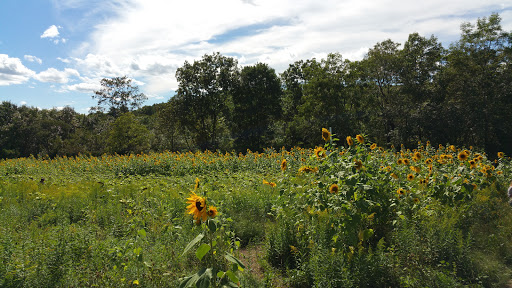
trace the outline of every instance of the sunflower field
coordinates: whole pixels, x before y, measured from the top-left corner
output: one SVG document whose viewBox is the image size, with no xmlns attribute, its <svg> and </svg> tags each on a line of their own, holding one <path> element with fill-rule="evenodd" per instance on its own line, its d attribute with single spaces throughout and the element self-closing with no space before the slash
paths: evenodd
<svg viewBox="0 0 512 288">
<path fill-rule="evenodd" d="M 267 149 L 262 152 L 226 153 L 208 151 L 192 153 L 171 152 L 130 155 L 22 158 L 0 161 L 0 287 L 504 287 L 512 277 L 512 213 L 506 192 L 511 181 L 512 167 L 508 154 L 490 155 L 472 148 L 420 143 L 414 149 L 403 147 L 381 147 L 367 140 L 367 135 L 337 136 L 324 128 L 318 136 L 320 145 L 313 149 Z"/>
</svg>

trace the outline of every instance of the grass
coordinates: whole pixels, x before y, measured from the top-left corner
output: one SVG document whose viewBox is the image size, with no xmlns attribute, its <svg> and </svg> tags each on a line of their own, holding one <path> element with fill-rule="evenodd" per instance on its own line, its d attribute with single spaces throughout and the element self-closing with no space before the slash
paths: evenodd
<svg viewBox="0 0 512 288">
<path fill-rule="evenodd" d="M 482 287 L 501 287 L 511 278 L 512 250 L 512 213 L 504 192 L 508 185 L 506 177 L 512 170 L 509 160 L 503 157 L 493 164 L 484 153 L 468 150 L 469 160 L 461 161 L 456 158 L 463 148 L 420 146 L 416 151 L 371 149 L 369 144 L 356 144 L 350 147 L 336 148 L 327 143 L 325 158 L 315 156 L 314 151 L 296 148 L 289 151 L 270 149 L 264 153 L 227 154 L 213 153 L 158 153 L 143 155 L 88 157 L 45 159 L 28 158 L 0 161 L 0 225 L 0 287 L 178 287 L 181 278 L 196 272 L 202 264 L 191 252 L 183 255 L 184 248 L 200 231 L 184 207 L 191 190 L 206 197 L 211 204 L 217 206 L 222 217 L 229 219 L 226 229 L 234 232 L 234 240 L 240 242 L 240 249 L 232 252 L 246 264 L 246 270 L 237 272 L 243 287 Z M 329 193 L 329 187 L 334 183 L 340 186 L 338 193 Z M 287 159 L 288 169 L 281 171 L 281 159 Z M 480 157 L 477 168 L 471 167 L 469 161 Z M 404 165 L 400 159 L 409 159 L 409 165 Z"/>
</svg>

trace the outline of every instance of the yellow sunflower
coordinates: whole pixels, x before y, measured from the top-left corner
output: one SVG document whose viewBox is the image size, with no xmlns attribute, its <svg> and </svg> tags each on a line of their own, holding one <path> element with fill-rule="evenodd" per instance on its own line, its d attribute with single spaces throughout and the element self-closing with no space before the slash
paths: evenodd
<svg viewBox="0 0 512 288">
<path fill-rule="evenodd" d="M 196 177 L 195 182 L 194 190 L 197 190 L 200 186 L 200 180 L 197 178 Z"/>
<path fill-rule="evenodd" d="M 298 169 L 299 173 L 316 173 L 318 170 L 318 168 L 316 167 L 304 166 Z"/>
<path fill-rule="evenodd" d="M 405 190 L 401 188 L 400 187 L 397 191 L 397 194 L 400 195 L 404 195 L 405 194 Z"/>
<path fill-rule="evenodd" d="M 346 139 L 348 145 L 350 146 L 354 145 L 354 142 L 351 136 L 347 136 Z"/>
<path fill-rule="evenodd" d="M 469 161 L 470 167 L 470 169 L 473 169 L 477 167 L 476 162 L 474 159 Z"/>
<path fill-rule="evenodd" d="M 413 156 L 413 158 L 415 161 L 419 161 L 422 157 L 421 153 L 419 152 L 415 152 Z"/>
<path fill-rule="evenodd" d="M 315 147 L 314 152 L 317 158 L 324 158 L 326 155 L 325 150 L 322 146 L 316 148 Z"/>
<path fill-rule="evenodd" d="M 391 173 L 390 176 L 395 179 L 398 179 L 398 175 L 394 174 L 396 173 Z"/>
<path fill-rule="evenodd" d="M 377 148 L 377 144 L 375 143 L 373 143 L 370 147 L 371 150 L 373 150 Z"/>
<path fill-rule="evenodd" d="M 286 159 L 282 159 L 281 166 L 281 170 L 284 171 L 287 169 L 287 161 Z"/>
<path fill-rule="evenodd" d="M 404 164 L 403 163 L 403 158 L 402 160 L 401 158 L 397 160 L 397 164 L 400 165 Z"/>
<path fill-rule="evenodd" d="M 502 152 L 498 152 L 497 155 L 499 158 L 503 158 L 504 157 L 504 153 Z"/>
<path fill-rule="evenodd" d="M 355 164 L 355 166 L 356 170 L 360 170 L 363 166 L 363 165 L 362 161 L 358 160 L 354 160 Z"/>
<path fill-rule="evenodd" d="M 412 174 L 408 174 L 407 176 L 407 180 L 411 181 L 414 180 L 415 176 Z"/>
<path fill-rule="evenodd" d="M 325 141 L 329 141 L 331 136 L 331 134 L 326 128 L 322 128 L 322 137 L 324 140 Z"/>
<path fill-rule="evenodd" d="M 192 192 L 192 193 L 188 199 L 187 197 L 187 204 L 190 204 L 185 208 L 188 210 L 188 214 L 193 214 L 194 219 L 197 220 L 201 220 L 206 221 L 208 214 L 207 215 L 206 202 L 206 198 L 201 197 Z"/>
<path fill-rule="evenodd" d="M 214 206 L 209 206 L 206 214 L 210 217 L 213 218 L 215 218 L 218 213 L 217 208 Z"/>
<path fill-rule="evenodd" d="M 430 158 L 429 158 L 425 160 L 425 164 L 429 165 L 432 164 L 433 160 Z"/>
<path fill-rule="evenodd" d="M 405 158 L 403 160 L 403 164 L 407 165 L 407 167 L 410 163 L 409 159 Z"/>
<path fill-rule="evenodd" d="M 465 150 L 461 151 L 458 155 L 458 159 L 461 161 L 466 161 L 468 159 L 469 155 L 469 153 L 467 153 L 467 150 Z"/>
<path fill-rule="evenodd" d="M 416 166 L 410 166 L 409 168 L 413 171 L 417 173 L 420 173 L 421 169 L 420 167 Z"/>
<path fill-rule="evenodd" d="M 356 138 L 359 143 L 364 144 L 364 137 L 362 135 L 358 134 L 357 136 L 356 134 Z"/>
<path fill-rule="evenodd" d="M 333 194 L 337 194 L 339 191 L 339 186 L 335 183 L 331 185 L 329 189 L 329 192 Z"/>
</svg>

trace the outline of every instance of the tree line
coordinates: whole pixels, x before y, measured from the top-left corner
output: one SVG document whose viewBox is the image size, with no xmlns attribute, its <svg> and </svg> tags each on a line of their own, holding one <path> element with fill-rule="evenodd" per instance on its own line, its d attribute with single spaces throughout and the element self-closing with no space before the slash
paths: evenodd
<svg viewBox="0 0 512 288">
<path fill-rule="evenodd" d="M 173 151 L 186 150 L 259 151 L 268 147 L 312 147 L 319 144 L 321 128 L 329 128 L 343 139 L 345 135 L 364 134 L 372 141 L 384 146 L 404 144 L 407 148 L 415 148 L 419 142 L 473 146 L 492 154 L 501 151 L 512 154 L 512 61 L 512 33 L 502 30 L 500 15 L 494 14 L 471 23 L 462 23 L 460 39 L 444 48 L 435 36 L 425 37 L 413 32 L 402 45 L 389 39 L 375 44 L 361 61 L 350 61 L 338 53 L 329 54 L 325 59 L 312 59 L 296 61 L 280 74 L 263 62 L 240 68 L 236 59 L 216 53 L 206 55 L 192 63 L 186 62 L 177 70 L 178 90 L 168 102 L 142 107 L 145 98 L 126 76 L 101 80 L 102 88 L 93 95 L 99 104 L 86 115 L 77 113 L 71 108 L 43 110 L 4 102 L 0 105 L 0 158 L 25 157 L 31 155 L 64 155 L 116 153 L 122 154 L 169 150 Z"/>
</svg>

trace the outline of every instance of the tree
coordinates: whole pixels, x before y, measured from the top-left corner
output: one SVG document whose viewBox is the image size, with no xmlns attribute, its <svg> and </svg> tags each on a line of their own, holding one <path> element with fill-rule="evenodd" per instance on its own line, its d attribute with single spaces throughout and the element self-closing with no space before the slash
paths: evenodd
<svg viewBox="0 0 512 288">
<path fill-rule="evenodd" d="M 96 107 L 92 107 L 92 110 L 104 111 L 103 105 L 107 105 L 109 108 L 109 113 L 117 118 L 124 113 L 139 108 L 147 98 L 143 93 L 139 93 L 138 87 L 132 85 L 132 79 L 127 78 L 127 76 L 121 77 L 105 78 L 100 81 L 102 89 L 94 92 L 96 94 L 91 97 L 98 100 L 98 104 Z"/>
<path fill-rule="evenodd" d="M 348 73 L 349 62 L 343 60 L 341 54 L 333 53 L 320 61 L 314 59 L 296 62 L 281 74 L 285 89 L 282 99 L 284 114 L 281 130 L 285 130 L 285 140 L 284 145 L 289 146 L 297 145 L 310 146 L 317 145 L 319 138 L 315 136 L 321 128 L 330 127 L 338 134 L 348 133 L 351 128 L 346 110 L 352 105 L 347 96 L 345 89 L 345 78 Z"/>
<path fill-rule="evenodd" d="M 512 130 L 509 124 L 512 117 L 512 89 L 510 84 L 512 80 L 512 70 L 510 64 L 512 53 L 512 34 L 502 30 L 500 16 L 493 13 L 490 17 L 478 19 L 476 25 L 464 22 L 461 26 L 461 39 L 450 47 L 441 81 L 445 92 L 445 102 L 452 108 L 446 113 L 449 126 L 456 128 L 450 130 L 450 134 L 458 136 L 453 139 L 453 143 L 462 143 L 479 147 L 493 154 L 501 147 L 511 147 L 512 137 Z"/>
<path fill-rule="evenodd" d="M 148 137 L 150 133 L 146 127 L 138 122 L 136 118 L 132 113 L 128 112 L 119 117 L 112 125 L 112 129 L 107 140 L 107 144 L 108 148 L 111 153 L 125 154 L 147 152 L 150 146 L 150 137 Z"/>
<path fill-rule="evenodd" d="M 412 33 L 404 44 L 404 48 L 398 53 L 399 61 L 398 71 L 400 87 L 400 96 L 405 105 L 405 110 L 402 110 L 402 121 L 399 122 L 403 142 L 409 140 L 407 144 L 416 145 L 416 140 L 420 140 L 424 142 L 428 140 L 441 140 L 441 143 L 446 143 L 446 139 L 441 139 L 444 132 L 439 128 L 443 127 L 441 112 L 443 109 L 442 104 L 442 100 L 439 94 L 439 86 L 437 80 L 441 72 L 442 66 L 442 58 L 444 55 L 444 50 L 442 46 L 434 36 L 427 38 L 421 36 L 417 33 Z"/>
<path fill-rule="evenodd" d="M 258 63 L 253 66 L 247 66 L 242 69 L 240 76 L 240 82 L 236 91 L 233 95 L 233 122 L 235 138 L 235 143 L 239 150 L 250 149 L 254 151 L 270 146 L 272 138 L 272 134 L 271 127 L 272 121 L 279 119 L 282 111 L 280 106 L 281 92 L 281 83 L 274 70 L 266 64 Z"/>
<path fill-rule="evenodd" d="M 399 70 L 399 52 L 398 47 L 401 45 L 389 39 L 375 45 L 369 51 L 365 57 L 360 63 L 359 67 L 362 71 L 364 84 L 369 97 L 368 105 L 372 108 L 373 117 L 371 123 L 372 130 L 371 134 L 380 138 L 384 136 L 385 138 L 378 139 L 378 142 L 399 144 L 403 143 L 398 126 L 399 118 L 403 112 L 405 103 L 399 94 L 400 89 Z"/>
<path fill-rule="evenodd" d="M 231 105 L 231 97 L 237 83 L 239 72 L 237 66 L 237 61 L 233 58 L 220 55 L 220 53 L 215 53 L 211 55 L 204 55 L 202 59 L 191 64 L 186 61 L 183 66 L 177 69 L 176 76 L 179 83 L 176 98 L 176 107 L 182 126 L 192 132 L 197 146 L 202 150 L 207 149 L 213 150 L 219 148 L 219 130 L 222 126 L 223 121 L 229 118 L 229 108 Z"/>
</svg>

